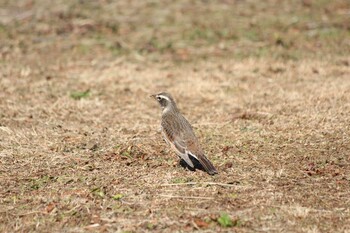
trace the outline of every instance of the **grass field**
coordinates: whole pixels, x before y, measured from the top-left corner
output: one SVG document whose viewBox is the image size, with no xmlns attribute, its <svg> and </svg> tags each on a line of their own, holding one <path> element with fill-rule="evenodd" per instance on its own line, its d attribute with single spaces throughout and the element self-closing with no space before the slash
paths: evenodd
<svg viewBox="0 0 350 233">
<path fill-rule="evenodd" d="M 0 0 L 0 232 L 294 232 L 350 232 L 350 2 L 345 0 L 261 1 L 245 0 L 197 1 L 156 1 Z M 201 171 L 192 172 L 179 167 L 177 157 L 163 141 L 159 129 L 161 111 L 158 104 L 148 96 L 161 91 L 171 92 L 180 109 L 193 125 L 205 152 L 218 169 L 219 175 L 210 176 Z"/>
</svg>

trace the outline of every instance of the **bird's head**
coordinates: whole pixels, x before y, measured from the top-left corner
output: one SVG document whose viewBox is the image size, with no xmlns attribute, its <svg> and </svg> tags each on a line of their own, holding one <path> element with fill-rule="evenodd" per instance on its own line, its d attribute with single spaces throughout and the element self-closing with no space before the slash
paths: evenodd
<svg viewBox="0 0 350 233">
<path fill-rule="evenodd" d="M 165 92 L 160 92 L 162 93 L 155 94 L 150 96 L 152 97 L 158 102 L 163 110 L 163 111 L 172 109 L 176 110 L 177 108 L 176 104 L 174 100 L 170 94 Z"/>
</svg>

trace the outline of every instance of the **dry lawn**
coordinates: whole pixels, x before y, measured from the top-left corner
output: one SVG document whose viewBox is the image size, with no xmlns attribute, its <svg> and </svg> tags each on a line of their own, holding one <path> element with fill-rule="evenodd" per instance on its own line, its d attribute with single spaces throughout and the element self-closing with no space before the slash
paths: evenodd
<svg viewBox="0 0 350 233">
<path fill-rule="evenodd" d="M 350 232 L 350 34 L 349 22 L 350 4 L 346 1 L 284 1 L 279 5 L 274 1 L 190 1 L 161 2 L 153 1 L 54 1 L 2 1 L 0 20 L 1 50 L 0 93 L 0 232 L 294 232 Z M 147 96 L 163 90 L 172 93 L 180 109 L 193 125 L 204 149 L 219 171 L 218 175 L 210 176 L 201 171 L 192 172 L 179 167 L 177 158 L 164 143 L 159 132 L 160 110 L 156 102 Z M 229 217 L 227 226 L 221 221 L 225 212 Z"/>
</svg>

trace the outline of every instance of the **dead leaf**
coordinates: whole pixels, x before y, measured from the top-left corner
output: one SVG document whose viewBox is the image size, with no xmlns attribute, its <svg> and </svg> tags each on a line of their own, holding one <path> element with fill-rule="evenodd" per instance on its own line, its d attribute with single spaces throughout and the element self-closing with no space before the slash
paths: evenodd
<svg viewBox="0 0 350 233">
<path fill-rule="evenodd" d="M 209 226 L 209 224 L 201 219 L 197 218 L 196 219 L 195 217 L 194 222 L 199 228 L 208 228 Z"/>
<path fill-rule="evenodd" d="M 46 208 L 46 212 L 49 213 L 50 213 L 55 209 L 56 205 L 56 203 L 52 202 L 48 204 Z"/>
</svg>

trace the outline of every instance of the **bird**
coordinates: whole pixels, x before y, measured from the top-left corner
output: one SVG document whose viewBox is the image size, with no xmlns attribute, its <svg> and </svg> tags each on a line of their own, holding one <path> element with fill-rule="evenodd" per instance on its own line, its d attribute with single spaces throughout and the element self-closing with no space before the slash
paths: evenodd
<svg viewBox="0 0 350 233">
<path fill-rule="evenodd" d="M 163 137 L 166 142 L 180 158 L 180 165 L 183 160 L 189 166 L 191 170 L 195 170 L 197 168 L 206 171 L 209 175 L 213 175 L 218 174 L 217 170 L 214 166 L 205 155 L 202 149 L 190 123 L 188 121 L 180 112 L 173 97 L 168 93 L 164 92 L 163 92 L 149 96 L 154 98 L 159 104 L 162 109 L 161 122 L 161 130 Z"/>
</svg>

